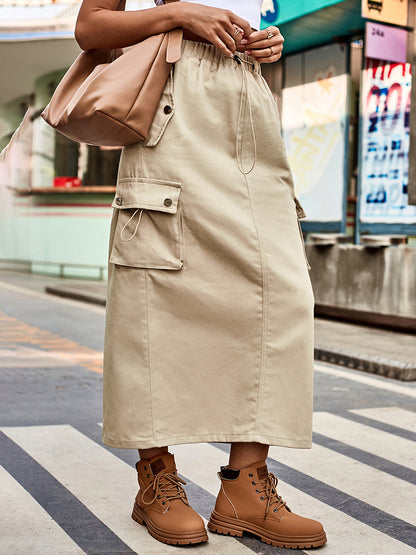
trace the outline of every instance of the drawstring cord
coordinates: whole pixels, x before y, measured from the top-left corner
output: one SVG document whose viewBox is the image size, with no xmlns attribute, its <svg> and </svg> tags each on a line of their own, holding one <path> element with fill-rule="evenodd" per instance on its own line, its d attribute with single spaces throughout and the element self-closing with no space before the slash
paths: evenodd
<svg viewBox="0 0 416 555">
<path fill-rule="evenodd" d="M 247 70 L 244 63 L 251 65 L 253 63 L 236 55 L 233 57 L 242 68 L 242 76 L 240 100 L 239 112 L 237 125 L 236 142 L 236 150 L 238 167 L 240 172 L 244 175 L 249 174 L 255 166 L 257 154 L 257 147 L 253 119 L 251 98 L 248 90 L 247 73 L 246 75 Z M 243 99 L 246 95 L 246 105 L 248 104 L 250 127 L 254 149 L 252 165 L 247 169 L 244 168 L 243 152 L 244 146 L 245 132 L 246 122 L 244 117 L 243 119 Z M 242 130 L 241 141 L 239 141 L 239 133 L 241 122 L 242 124 Z"/>
<path fill-rule="evenodd" d="M 136 234 L 139 227 L 144 209 L 139 209 L 139 208 L 135 210 L 133 214 L 124 225 L 121 231 L 121 232 L 120 236 L 122 241 L 127 242 L 133 239 Z M 138 221 L 134 230 L 133 234 L 127 239 L 123 237 L 125 231 L 128 225 L 134 218 L 139 210 L 140 210 Z"/>
</svg>

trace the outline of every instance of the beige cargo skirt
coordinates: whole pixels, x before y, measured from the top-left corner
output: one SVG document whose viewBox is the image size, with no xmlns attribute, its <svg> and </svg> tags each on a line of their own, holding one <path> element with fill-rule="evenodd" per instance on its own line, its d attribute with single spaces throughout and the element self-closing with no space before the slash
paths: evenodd
<svg viewBox="0 0 416 555">
<path fill-rule="evenodd" d="M 241 53 L 238 60 L 224 57 L 211 45 L 184 41 L 182 59 L 173 67 L 147 142 L 123 148 L 119 169 L 110 238 L 108 294 L 104 362 L 104 406 L 103 443 L 117 448 L 138 448 L 200 442 L 252 442 L 300 448 L 311 447 L 313 344 L 313 297 L 299 221 L 304 214 L 295 196 L 291 174 L 281 136 L 277 106 L 256 62 Z"/>
</svg>

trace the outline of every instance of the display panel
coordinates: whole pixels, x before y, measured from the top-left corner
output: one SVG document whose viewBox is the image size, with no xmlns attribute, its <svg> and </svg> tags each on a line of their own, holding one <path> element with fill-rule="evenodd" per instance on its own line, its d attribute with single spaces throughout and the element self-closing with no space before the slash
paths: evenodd
<svg viewBox="0 0 416 555">
<path fill-rule="evenodd" d="M 282 93 L 282 125 L 283 135 L 294 178 L 296 192 L 305 210 L 308 221 L 325 222 L 340 221 L 344 219 L 343 208 L 345 200 L 346 178 L 347 111 L 348 101 L 349 76 L 346 71 L 347 65 L 347 46 L 335 44 L 285 58 L 285 87 Z"/>
<path fill-rule="evenodd" d="M 361 117 L 362 126 L 361 137 L 361 175 L 360 218 L 361 222 L 390 224 L 394 223 L 409 224 L 416 223 L 416 206 L 409 206 L 407 189 L 408 185 L 409 125 L 410 115 L 411 73 L 411 65 L 407 63 L 388 63 L 371 59 L 366 61 L 366 67 L 363 74 Z"/>
</svg>

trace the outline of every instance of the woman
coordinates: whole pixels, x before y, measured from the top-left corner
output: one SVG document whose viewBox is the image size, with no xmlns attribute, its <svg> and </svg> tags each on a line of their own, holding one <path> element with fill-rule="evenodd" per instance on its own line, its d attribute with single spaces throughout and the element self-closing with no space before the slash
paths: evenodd
<svg viewBox="0 0 416 555">
<path fill-rule="evenodd" d="M 249 530 L 270 545 L 290 547 L 317 547 L 327 540 L 321 524 L 292 513 L 276 491 L 277 480 L 265 465 L 269 444 L 309 449 L 311 442 L 313 344 L 313 298 L 298 219 L 304 215 L 294 193 L 292 179 L 280 133 L 278 111 L 258 65 L 279 60 L 284 40 L 276 26 L 259 32 L 261 1 L 211 0 L 197 2 L 170 2 L 149 10 L 124 12 L 124 0 L 84 0 L 77 19 L 76 38 L 82 49 L 127 47 L 152 35 L 180 27 L 185 31 L 181 58 L 172 69 L 147 141 L 122 149 L 111 230 L 104 375 L 104 444 L 119 448 L 138 448 L 140 457 L 137 468 L 140 487 L 131 516 L 161 542 L 180 545 L 203 542 L 208 539 L 202 519 L 190 506 L 168 445 L 214 441 L 231 443 L 229 464 L 220 471 L 221 488 L 208 526 L 211 531 L 238 536 Z"/>
</svg>

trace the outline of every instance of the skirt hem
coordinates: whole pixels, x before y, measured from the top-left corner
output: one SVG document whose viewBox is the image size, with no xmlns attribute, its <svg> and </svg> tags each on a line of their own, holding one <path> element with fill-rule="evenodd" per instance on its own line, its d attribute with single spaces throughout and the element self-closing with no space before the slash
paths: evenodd
<svg viewBox="0 0 416 555">
<path fill-rule="evenodd" d="M 272 446 L 296 448 L 301 449 L 309 449 L 313 446 L 310 438 L 283 438 L 256 433 L 248 434 L 201 434 L 193 436 L 175 436 L 147 439 L 120 440 L 112 438 L 103 433 L 102 440 L 104 444 L 110 447 L 124 449 L 145 449 L 153 447 L 171 446 L 175 445 L 195 443 L 209 443 L 216 442 L 220 443 L 243 442 L 256 442 Z"/>
</svg>

